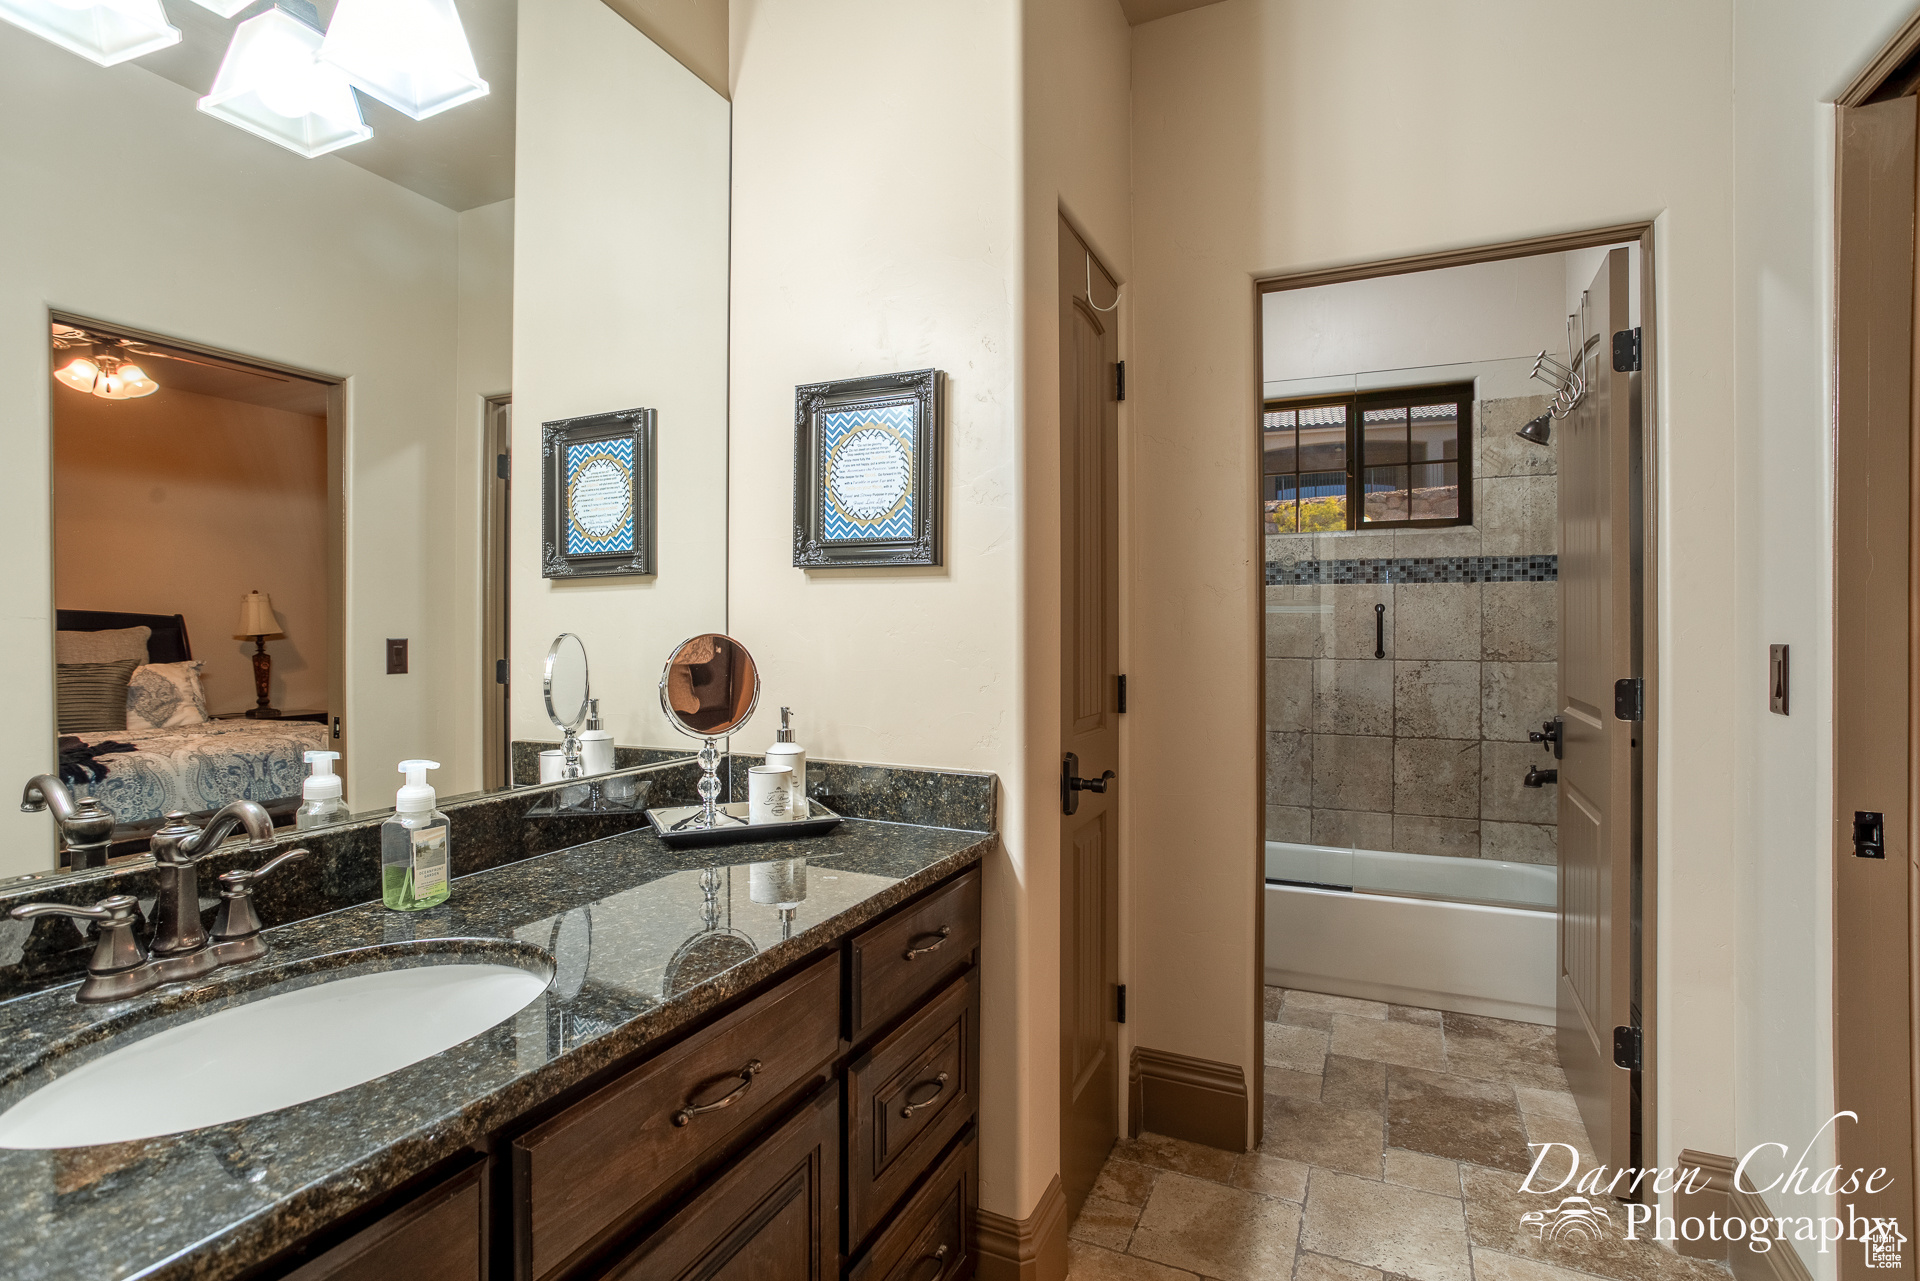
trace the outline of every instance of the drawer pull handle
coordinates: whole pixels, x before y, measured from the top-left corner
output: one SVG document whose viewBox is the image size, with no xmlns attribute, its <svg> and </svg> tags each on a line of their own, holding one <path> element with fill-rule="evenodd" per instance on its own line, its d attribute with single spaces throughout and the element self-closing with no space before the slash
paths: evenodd
<svg viewBox="0 0 1920 1281">
<path fill-rule="evenodd" d="M 912 1117 L 914 1113 L 930 1106 L 942 1096 L 949 1077 L 949 1073 L 941 1072 L 933 1082 L 921 1082 L 912 1088 L 916 1090 L 928 1085 L 933 1085 L 933 1092 L 920 1102 L 904 1104 L 900 1114 L 903 1119 Z"/>
<path fill-rule="evenodd" d="M 917 947 L 911 948 L 905 952 L 904 959 L 910 961 L 920 955 L 934 952 L 944 945 L 951 932 L 951 926 L 942 926 L 937 933 L 919 936 L 921 938 L 934 938 L 933 942 Z"/>
<path fill-rule="evenodd" d="M 950 1251 L 949 1246 L 944 1244 L 930 1255 L 923 1256 L 920 1262 L 924 1263 L 929 1262 L 937 1264 L 938 1268 L 929 1279 L 929 1281 L 942 1281 L 946 1276 L 951 1265 L 946 1257 Z"/>
<path fill-rule="evenodd" d="M 756 1058 L 737 1074 L 741 1083 L 723 1097 L 711 1103 L 697 1106 L 690 1104 L 673 1114 L 672 1123 L 675 1127 L 685 1127 L 693 1117 L 727 1108 L 736 1102 L 748 1092 L 757 1074 L 763 1070 L 763 1063 Z"/>
</svg>

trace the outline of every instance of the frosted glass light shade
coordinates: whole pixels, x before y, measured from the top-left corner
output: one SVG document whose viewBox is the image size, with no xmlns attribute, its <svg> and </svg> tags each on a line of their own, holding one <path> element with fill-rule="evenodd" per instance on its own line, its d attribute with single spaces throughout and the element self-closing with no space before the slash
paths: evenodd
<svg viewBox="0 0 1920 1281">
<path fill-rule="evenodd" d="M 92 393 L 100 377 L 100 368 L 91 357 L 83 354 L 76 357 L 68 363 L 54 371 L 54 376 L 65 385 L 83 393 Z"/>
<path fill-rule="evenodd" d="M 322 60 L 341 70 L 358 90 L 418 120 L 488 94 L 490 86 L 480 77 L 453 0 L 341 0 L 332 16 L 320 54 Z"/>
<path fill-rule="evenodd" d="M 0 0 L 0 18 L 103 66 L 110 66 L 180 42 L 182 33 L 169 22 L 159 0 Z"/>
<path fill-rule="evenodd" d="M 144 373 L 138 365 L 130 363 L 122 363 L 104 373 L 93 391 L 94 395 L 107 400 L 123 400 L 151 395 L 159 390 L 159 385 Z"/>
<path fill-rule="evenodd" d="M 193 0 L 200 6 L 224 18 L 230 18 L 254 2 L 254 0 Z"/>
<path fill-rule="evenodd" d="M 310 158 L 371 137 L 345 75 L 317 58 L 323 34 L 277 7 L 239 24 L 209 94 L 198 101 L 198 109 Z"/>
</svg>

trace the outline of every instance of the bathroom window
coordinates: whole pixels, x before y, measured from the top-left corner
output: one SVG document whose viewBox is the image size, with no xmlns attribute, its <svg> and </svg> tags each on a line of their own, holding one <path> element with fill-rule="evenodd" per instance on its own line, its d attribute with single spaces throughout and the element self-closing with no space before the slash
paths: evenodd
<svg viewBox="0 0 1920 1281">
<path fill-rule="evenodd" d="M 1446 526 L 1471 523 L 1471 426 L 1472 384 L 1452 384 L 1340 396 L 1267 401 L 1263 411 L 1263 524 L 1266 533 L 1300 533 L 1373 528 Z"/>
</svg>

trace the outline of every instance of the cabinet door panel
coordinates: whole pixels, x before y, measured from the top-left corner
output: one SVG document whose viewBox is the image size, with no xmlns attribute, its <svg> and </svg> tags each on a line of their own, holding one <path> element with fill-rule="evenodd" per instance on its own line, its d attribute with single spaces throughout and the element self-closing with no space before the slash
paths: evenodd
<svg viewBox="0 0 1920 1281">
<path fill-rule="evenodd" d="M 838 1272 L 840 1110 L 837 1087 L 829 1084 L 761 1141 L 746 1152 L 604 1275 L 608 1281 L 650 1281 L 830 1281 Z"/>
<path fill-rule="evenodd" d="M 481 1179 L 484 1163 L 479 1163 L 426 1193 L 289 1274 L 284 1281 L 390 1281 L 393 1277 L 411 1281 L 481 1281 L 483 1244 Z"/>
<path fill-rule="evenodd" d="M 971 1131 L 939 1163 L 934 1172 L 879 1235 L 870 1248 L 849 1271 L 849 1281 L 951 1281 L 971 1275 L 976 1265 L 972 1247 L 978 1163 L 977 1131 Z"/>
</svg>

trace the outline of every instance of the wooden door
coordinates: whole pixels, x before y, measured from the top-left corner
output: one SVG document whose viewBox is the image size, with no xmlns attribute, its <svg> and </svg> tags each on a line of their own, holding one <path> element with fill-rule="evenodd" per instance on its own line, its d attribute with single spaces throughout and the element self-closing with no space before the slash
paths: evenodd
<svg viewBox="0 0 1920 1281">
<path fill-rule="evenodd" d="M 1583 1116 L 1595 1156 L 1616 1168 L 1631 1162 L 1631 1072 L 1614 1065 L 1615 1028 L 1632 1026 L 1632 861 L 1634 849 L 1633 772 L 1636 721 L 1622 718 L 1616 703 L 1616 682 L 1635 677 L 1631 468 L 1634 448 L 1629 375 L 1613 370 L 1612 335 L 1627 329 L 1628 249 L 1611 250 L 1583 300 L 1587 395 L 1558 431 L 1560 659 L 1558 664 L 1563 753 L 1558 766 L 1559 876 L 1558 1054 Z"/>
<path fill-rule="evenodd" d="M 484 458 L 489 460 L 484 472 L 483 659 L 483 752 L 484 786 L 491 791 L 512 785 L 508 673 L 509 615 L 509 537 L 511 433 L 511 402 L 508 396 L 487 401 Z"/>
<path fill-rule="evenodd" d="M 1834 1108 L 1860 1117 L 1834 1125 L 1835 1160 L 1845 1169 L 1886 1169 L 1892 1177 L 1881 1192 L 1840 1198 L 1862 1216 L 1896 1219 L 1907 1241 L 1898 1275 L 1913 1275 L 1914 1265 L 1912 930 L 1916 814 L 1912 746 L 1919 681 L 1913 676 L 1912 611 L 1916 602 L 1913 503 L 1914 362 L 1916 99 L 1904 97 L 1839 112 L 1836 322 L 1833 929 Z M 1893 1270 L 1867 1267 L 1864 1247 L 1850 1243 L 1836 1251 L 1842 1278 L 1896 1275 Z M 1855 815 L 1878 815 L 1880 847 L 1856 845 Z"/>
<path fill-rule="evenodd" d="M 1063 219 L 1060 230 L 1061 541 L 1062 607 L 1061 728 L 1063 753 L 1073 754 L 1079 778 L 1097 779 L 1118 765 L 1118 501 L 1117 312 L 1097 309 L 1116 305 L 1117 284 Z M 1062 816 L 1060 855 L 1060 1010 L 1061 1178 L 1070 1216 L 1078 1212 L 1117 1136 L 1119 1079 L 1116 992 L 1118 978 L 1117 779 L 1103 792 L 1074 792 L 1075 814 Z M 1089 273 L 1096 298 L 1087 298 Z"/>
</svg>

